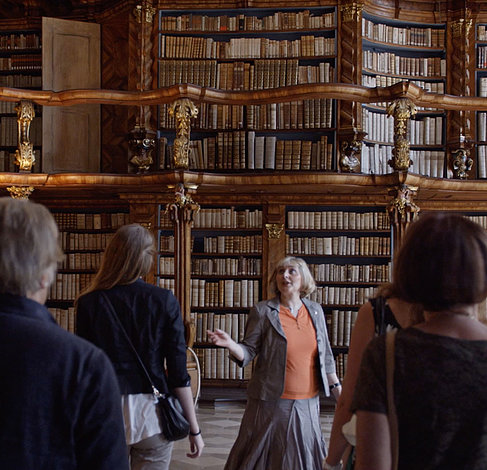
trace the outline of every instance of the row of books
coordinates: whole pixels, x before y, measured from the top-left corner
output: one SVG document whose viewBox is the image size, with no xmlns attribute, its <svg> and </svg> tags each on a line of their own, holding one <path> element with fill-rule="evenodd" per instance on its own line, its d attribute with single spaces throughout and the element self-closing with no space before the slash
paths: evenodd
<svg viewBox="0 0 487 470">
<path fill-rule="evenodd" d="M 410 156 L 412 163 L 410 168 L 410 172 L 426 176 L 440 178 L 444 178 L 445 160 L 445 151 L 423 151 L 425 150 L 418 151 L 414 151 L 410 151 Z"/>
<path fill-rule="evenodd" d="M 341 353 L 335 356 L 336 369 L 337 375 L 340 381 L 344 381 L 343 380 L 345 376 L 348 358 L 348 353 Z"/>
<path fill-rule="evenodd" d="M 202 208 L 199 212 L 194 215 L 193 228 L 262 228 L 262 210 L 258 209 L 247 209 L 239 210 L 234 207 L 227 208 Z"/>
<path fill-rule="evenodd" d="M 375 73 L 428 77 L 446 77 L 446 60 L 438 57 L 404 57 L 391 52 L 377 52 L 370 50 L 363 50 L 363 67 Z"/>
<path fill-rule="evenodd" d="M 327 319 L 327 324 L 329 336 L 329 340 L 332 347 L 348 347 L 350 344 L 351 333 L 357 317 L 358 311 L 344 310 L 339 310 L 335 309 L 331 311 L 330 320 Z"/>
<path fill-rule="evenodd" d="M 162 252 L 174 252 L 175 248 L 175 239 L 173 235 L 169 236 L 161 235 L 159 238 L 159 250 Z"/>
<path fill-rule="evenodd" d="M 253 63 L 240 61 L 219 63 L 215 60 L 186 60 L 160 59 L 159 64 L 159 87 L 183 83 L 189 83 L 201 86 L 221 89 L 248 90 L 271 88 L 301 84 L 320 83 L 334 82 L 334 69 L 329 62 L 321 62 L 317 64 L 299 65 L 299 59 L 255 59 Z"/>
<path fill-rule="evenodd" d="M 258 280 L 247 279 L 239 280 L 228 279 L 216 281 L 210 281 L 203 279 L 191 279 L 191 307 L 226 307 L 249 308 L 256 304 L 260 299 L 259 284 Z"/>
<path fill-rule="evenodd" d="M 42 77 L 39 75 L 32 75 L 10 74 L 0 76 L 0 86 L 8 87 L 25 88 L 41 88 L 42 84 Z"/>
<path fill-rule="evenodd" d="M 484 23 L 483 25 L 477 25 L 477 40 L 480 41 L 487 41 L 487 27 Z"/>
<path fill-rule="evenodd" d="M 102 256 L 102 252 L 95 253 L 67 253 L 64 257 L 60 267 L 61 269 L 82 270 L 96 270 L 100 267 Z"/>
<path fill-rule="evenodd" d="M 405 80 L 401 77 L 386 76 L 382 75 L 372 75 L 362 74 L 362 85 L 364 86 L 373 88 L 378 87 L 388 87 L 400 82 Z M 437 82 L 418 80 L 406 80 L 420 87 L 429 92 L 441 94 L 445 94 L 445 83 L 442 81 L 435 81 Z"/>
<path fill-rule="evenodd" d="M 75 332 L 75 317 L 76 315 L 74 307 L 64 308 L 58 308 L 50 307 L 49 310 L 51 314 L 55 320 L 58 324 L 60 326 L 66 330 L 74 334 Z"/>
<path fill-rule="evenodd" d="M 160 21 L 160 27 L 162 31 L 196 31 L 209 32 L 256 31 L 273 31 L 290 30 L 331 28 L 335 26 L 335 13 L 333 12 L 319 14 L 306 10 L 296 12 L 288 11 L 279 11 L 270 15 L 259 17 L 252 15 L 239 14 L 234 16 L 226 15 L 211 16 L 192 13 L 175 16 L 161 16 Z"/>
<path fill-rule="evenodd" d="M 17 55 L 6 58 L 0 58 L 0 71 L 42 71 L 42 56 L 39 54 L 23 54 L 21 55 Z"/>
<path fill-rule="evenodd" d="M 16 172 L 18 168 L 18 167 L 15 163 L 16 157 L 15 153 L 5 150 L 0 150 L 0 172 Z"/>
<path fill-rule="evenodd" d="M 392 143 L 394 140 L 394 118 L 385 113 L 375 112 L 365 107 L 362 107 L 362 116 L 363 130 L 366 134 L 365 138 L 369 141 L 382 142 L 388 142 Z"/>
<path fill-rule="evenodd" d="M 79 294 L 83 290 L 89 285 L 94 274 L 82 273 L 58 273 L 56 275 L 56 279 L 51 286 L 48 298 L 50 300 L 56 300 L 73 301 Z"/>
<path fill-rule="evenodd" d="M 194 312 L 190 315 L 194 318 L 196 329 L 195 343 L 209 343 L 207 332 L 207 330 L 214 331 L 220 329 L 227 332 L 234 341 L 238 342 L 242 340 L 244 336 L 244 332 L 248 314 L 244 313 L 226 313 L 204 312 Z"/>
<path fill-rule="evenodd" d="M 201 369 L 201 375 L 202 379 L 217 379 L 240 380 L 250 380 L 252 373 L 252 364 L 250 364 L 244 368 L 240 368 L 235 362 L 230 360 L 228 353 L 225 348 L 201 348 L 195 347 L 194 349 L 199 361 Z"/>
<path fill-rule="evenodd" d="M 487 146 L 483 145 L 479 145 L 477 148 L 477 154 L 478 178 L 487 178 Z"/>
<path fill-rule="evenodd" d="M 19 137 L 18 132 L 18 127 L 17 118 L 12 116 L 2 116 L 0 119 L 0 142 L 2 146 L 17 146 Z M 34 145 L 42 145 L 42 122 L 40 118 L 34 118 L 31 123 L 30 128 L 30 133 L 29 137 L 30 141 Z"/>
<path fill-rule="evenodd" d="M 477 141 L 486 142 L 487 140 L 487 113 L 485 112 L 478 112 L 477 115 Z M 487 86 L 487 81 L 486 84 Z"/>
<path fill-rule="evenodd" d="M 292 237 L 286 233 L 286 249 L 289 254 L 304 255 L 324 255 L 347 256 L 389 256 L 391 253 L 391 242 L 390 237 L 378 236 L 367 236 L 351 237 L 347 236 L 327 237 Z"/>
<path fill-rule="evenodd" d="M 0 113 L 5 114 L 9 113 L 16 114 L 16 110 L 15 109 L 17 105 L 17 103 L 15 102 L 4 101 L 0 101 Z"/>
<path fill-rule="evenodd" d="M 299 39 L 291 40 L 286 39 L 276 40 L 264 37 L 252 38 L 248 37 L 232 38 L 228 41 L 223 40 L 218 41 L 210 37 L 171 36 L 160 35 L 160 58 L 224 59 L 259 58 L 311 58 L 329 56 L 336 56 L 336 43 L 334 37 L 330 38 L 311 35 L 303 35 Z"/>
<path fill-rule="evenodd" d="M 367 143 L 362 145 L 361 154 L 361 172 L 365 174 L 371 174 L 378 175 L 391 173 L 393 170 L 389 163 L 392 159 L 393 145 L 385 145 L 375 144 L 371 145 Z"/>
<path fill-rule="evenodd" d="M 112 233 L 75 233 L 62 231 L 60 235 L 62 243 L 62 247 L 66 250 L 104 250 L 108 244 L 113 235 Z"/>
<path fill-rule="evenodd" d="M 478 46 L 477 49 L 477 67 L 480 68 L 487 68 L 487 46 Z"/>
<path fill-rule="evenodd" d="M 234 169 L 261 170 L 265 169 L 278 170 L 333 170 L 333 144 L 328 142 L 328 136 L 322 134 L 319 141 L 297 140 L 278 140 L 276 136 L 256 136 L 254 131 L 248 131 L 245 137 L 245 131 L 237 131 L 230 133 L 219 133 L 218 138 L 209 137 L 202 140 L 195 140 L 190 142 L 189 164 L 191 169 L 211 170 L 216 169 Z M 167 139 L 161 137 L 160 146 L 161 144 L 160 165 L 161 169 L 173 168 L 172 153 L 173 145 L 166 145 Z"/>
<path fill-rule="evenodd" d="M 323 305 L 330 306 L 346 305 L 349 306 L 360 306 L 373 296 L 376 289 L 375 287 L 349 287 L 327 286 L 322 287 L 318 286 L 316 290 L 310 295 L 310 299 Z"/>
<path fill-rule="evenodd" d="M 390 223 L 386 212 L 360 212 L 336 210 L 311 211 L 297 210 L 291 210 L 287 212 L 287 225 L 288 229 L 346 230 L 386 230 L 390 228 Z"/>
<path fill-rule="evenodd" d="M 262 272 L 262 261 L 258 258 L 248 258 L 241 256 L 237 258 L 194 258 L 191 262 L 191 272 L 193 276 L 210 275 L 250 276 L 260 276 Z"/>
<path fill-rule="evenodd" d="M 261 105 L 234 106 L 230 105 L 215 105 L 201 104 L 200 111 L 194 121 L 193 130 L 208 130 L 240 129 L 247 128 L 253 130 L 322 129 L 331 128 L 333 124 L 333 111 L 334 107 L 333 100 L 323 99 L 317 99 L 278 103 L 273 103 Z M 175 129 L 176 123 L 175 117 L 168 114 L 168 105 L 164 104 L 159 107 L 160 125 L 161 129 Z"/>
<path fill-rule="evenodd" d="M 487 229 L 487 216 L 471 215 L 467 215 L 466 217 L 471 220 L 480 225 L 484 228 Z M 487 305 L 484 305 L 485 308 Z"/>
<path fill-rule="evenodd" d="M 400 27 L 379 23 L 375 23 L 367 19 L 363 19 L 362 24 L 362 35 L 364 38 L 387 43 L 408 46 L 414 46 L 438 48 L 445 48 L 445 29 L 426 27 Z"/>
<path fill-rule="evenodd" d="M 252 235 L 248 236 L 232 235 L 226 235 L 228 236 L 204 237 L 203 242 L 203 248 L 205 253 L 225 253 L 248 254 L 258 254 L 262 253 L 262 235 Z"/>
<path fill-rule="evenodd" d="M 0 49 L 5 50 L 26 49 L 35 48 L 37 49 L 41 47 L 40 40 L 40 35 L 36 33 L 13 33 L 9 34 L 4 34 L 0 35 Z"/>
<path fill-rule="evenodd" d="M 366 264 L 362 265 L 346 264 L 309 264 L 310 271 L 317 282 L 375 282 L 379 283 L 389 281 L 391 273 L 391 266 L 389 262 L 388 264 Z"/>
<path fill-rule="evenodd" d="M 91 230 L 112 229 L 116 229 L 123 225 L 129 223 L 129 214 L 120 212 L 114 213 L 107 212 L 97 213 L 69 212 L 54 212 L 53 215 L 59 228 L 61 231 L 83 229 Z"/>
</svg>

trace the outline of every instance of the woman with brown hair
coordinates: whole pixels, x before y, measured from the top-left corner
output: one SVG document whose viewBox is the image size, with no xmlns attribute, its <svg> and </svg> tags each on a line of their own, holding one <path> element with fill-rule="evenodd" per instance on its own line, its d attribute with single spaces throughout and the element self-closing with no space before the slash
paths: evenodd
<svg viewBox="0 0 487 470">
<path fill-rule="evenodd" d="M 151 387 L 118 323 L 111 313 L 106 298 L 110 301 L 119 319 L 157 388 L 163 393 L 173 391 L 180 401 L 185 415 L 191 425 L 189 439 L 192 452 L 186 455 L 194 458 L 200 456 L 204 445 L 194 409 L 189 377 L 186 366 L 186 348 L 183 325 L 179 305 L 172 292 L 144 282 L 141 278 L 150 272 L 155 254 L 154 239 L 151 233 L 138 223 L 119 227 L 106 248 L 100 268 L 89 287 L 77 298 L 77 317 L 76 322 L 77 334 L 92 342 L 106 352 L 114 365 L 121 391 L 126 437 L 132 469 L 168 469 L 173 445 L 162 436 Z"/>
<path fill-rule="evenodd" d="M 487 297 L 487 232 L 478 225 L 459 215 L 436 213 L 422 215 L 410 226 L 394 264 L 393 283 L 398 296 L 408 302 L 423 305 L 425 321 L 397 332 L 395 339 L 395 366 L 393 378 L 393 399 L 397 413 L 399 444 L 398 468 L 402 470 L 416 470 L 420 468 L 435 470 L 461 469 L 478 470 L 485 469 L 487 461 L 487 398 L 485 391 L 487 384 L 487 327 L 476 319 L 477 305 Z M 391 439 L 393 435 L 389 429 L 385 369 L 385 337 L 373 339 L 365 352 L 352 405 L 357 414 L 357 456 L 356 469 L 390 470 L 392 463 Z"/>
</svg>

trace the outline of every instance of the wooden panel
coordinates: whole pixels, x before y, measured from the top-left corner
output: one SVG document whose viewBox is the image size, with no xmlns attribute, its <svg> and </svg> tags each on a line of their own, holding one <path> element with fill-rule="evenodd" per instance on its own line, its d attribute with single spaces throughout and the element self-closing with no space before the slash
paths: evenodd
<svg viewBox="0 0 487 470">
<path fill-rule="evenodd" d="M 42 26 L 43 32 L 43 79 L 43 89 L 55 91 L 73 89 L 95 89 L 100 87 L 100 28 L 97 24 L 48 18 L 43 18 Z M 47 173 L 58 172 L 100 172 L 100 105 L 78 105 L 69 109 L 62 107 L 43 107 L 43 146 L 42 171 Z"/>
</svg>

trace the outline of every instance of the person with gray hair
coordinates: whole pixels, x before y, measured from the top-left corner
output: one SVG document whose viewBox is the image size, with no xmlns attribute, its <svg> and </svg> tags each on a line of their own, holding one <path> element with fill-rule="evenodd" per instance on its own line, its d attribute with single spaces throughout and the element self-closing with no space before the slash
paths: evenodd
<svg viewBox="0 0 487 470">
<path fill-rule="evenodd" d="M 269 289 L 273 298 L 260 302 L 251 309 L 247 321 L 243 342 L 237 343 L 223 330 L 208 331 L 209 340 L 217 346 L 228 348 L 231 358 L 244 368 L 255 359 L 253 374 L 247 389 L 248 399 L 238 436 L 225 465 L 225 470 L 302 470 L 321 469 L 322 462 L 326 455 L 326 446 L 322 435 L 319 416 L 319 392 L 339 398 L 341 386 L 336 374 L 334 359 L 328 338 L 324 313 L 320 304 L 305 298 L 317 288 L 305 260 L 294 257 L 287 257 L 280 260 L 275 267 L 270 279 Z"/>
<path fill-rule="evenodd" d="M 0 467 L 4 470 L 61 470 L 73 469 L 108 470 L 128 468 L 118 387 L 113 367 L 104 353 L 87 342 L 69 333 L 58 326 L 44 304 L 62 254 L 58 240 L 58 230 L 54 219 L 46 207 L 36 203 L 4 197 L 0 199 L 0 383 Z"/>
</svg>

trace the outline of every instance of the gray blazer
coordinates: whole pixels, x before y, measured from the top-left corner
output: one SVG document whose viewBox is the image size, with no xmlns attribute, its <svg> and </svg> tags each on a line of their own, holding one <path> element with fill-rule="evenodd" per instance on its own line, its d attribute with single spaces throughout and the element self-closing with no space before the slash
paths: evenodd
<svg viewBox="0 0 487 470">
<path fill-rule="evenodd" d="M 249 397 L 262 400 L 278 400 L 283 393 L 287 350 L 287 341 L 279 319 L 279 299 L 275 298 L 270 300 L 262 301 L 252 308 L 249 314 L 246 326 L 244 339 L 240 344 L 244 352 L 244 358 L 242 362 L 233 358 L 241 367 L 245 367 L 257 356 L 253 374 L 248 386 L 247 392 Z M 321 386 L 326 396 L 329 396 L 329 388 L 326 374 L 335 373 L 335 363 L 327 333 L 325 318 L 321 305 L 308 299 L 304 298 L 302 300 L 313 322 L 316 332 L 319 362 L 317 366 L 320 372 Z"/>
</svg>

